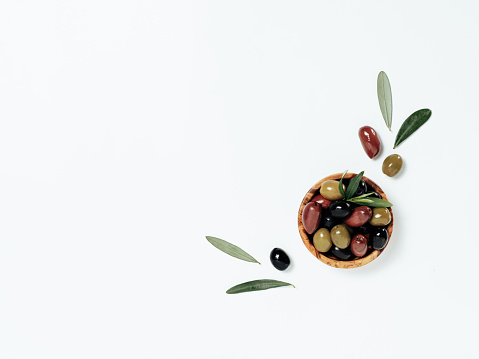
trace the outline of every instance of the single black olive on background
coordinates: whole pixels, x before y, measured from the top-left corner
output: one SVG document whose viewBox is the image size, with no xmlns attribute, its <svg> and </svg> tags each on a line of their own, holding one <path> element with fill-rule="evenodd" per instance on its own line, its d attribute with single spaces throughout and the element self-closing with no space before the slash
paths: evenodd
<svg viewBox="0 0 479 359">
<path fill-rule="evenodd" d="M 369 243 L 371 243 L 372 247 L 377 250 L 382 250 L 386 245 L 388 241 L 389 234 L 385 228 L 374 228 L 370 233 Z"/>
<path fill-rule="evenodd" d="M 273 266 L 277 269 L 281 271 L 282 271 L 288 268 L 290 264 L 290 260 L 288 256 L 282 249 L 278 248 L 275 248 L 271 251 L 270 256 L 270 260 Z"/>
<path fill-rule="evenodd" d="M 339 221 L 334 217 L 332 215 L 329 211 L 324 211 L 322 215 L 320 225 L 319 227 L 321 228 L 325 228 L 329 230 L 331 230 L 335 225 L 339 224 Z"/>
<path fill-rule="evenodd" d="M 341 249 L 335 246 L 333 246 L 330 250 L 331 253 L 336 257 L 341 260 L 347 261 L 353 257 L 353 255 L 349 248 Z"/>
<path fill-rule="evenodd" d="M 350 203 L 343 200 L 337 200 L 339 201 L 334 201 L 330 204 L 329 209 L 333 217 L 339 218 L 341 219 L 346 217 L 350 215 L 352 210 Z"/>
<path fill-rule="evenodd" d="M 359 196 L 366 193 L 368 189 L 367 186 L 366 182 L 362 179 L 361 179 L 358 187 L 353 197 Z"/>
</svg>

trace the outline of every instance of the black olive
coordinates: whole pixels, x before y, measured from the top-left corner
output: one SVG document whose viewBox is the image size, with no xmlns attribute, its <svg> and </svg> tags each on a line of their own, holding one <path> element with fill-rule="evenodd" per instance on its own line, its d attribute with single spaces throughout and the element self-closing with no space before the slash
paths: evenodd
<svg viewBox="0 0 479 359">
<path fill-rule="evenodd" d="M 330 230 L 336 225 L 339 223 L 337 219 L 334 217 L 332 215 L 329 211 L 323 211 L 322 218 L 321 216 L 320 228 L 325 228 L 329 230 Z"/>
<path fill-rule="evenodd" d="M 375 198 L 382 199 L 382 197 L 379 193 L 375 192 L 371 192 L 373 191 L 369 192 L 366 193 L 372 193 L 371 195 L 366 198 L 372 197 Z"/>
<path fill-rule="evenodd" d="M 336 257 L 341 260 L 347 261 L 353 257 L 353 255 L 349 248 L 341 249 L 335 246 L 333 246 L 330 250 L 331 253 Z"/>
<path fill-rule="evenodd" d="M 373 230 L 373 226 L 366 222 L 364 225 L 355 228 L 355 233 L 357 234 L 361 234 L 363 235 L 368 234 Z"/>
<path fill-rule="evenodd" d="M 275 248 L 271 251 L 270 256 L 270 260 L 273 266 L 277 269 L 281 271 L 282 271 L 288 268 L 290 264 L 290 260 L 288 256 L 282 249 L 278 248 Z"/>
<path fill-rule="evenodd" d="M 369 241 L 374 249 L 378 250 L 382 250 L 386 245 L 388 241 L 388 237 L 389 237 L 387 230 L 384 228 L 374 228 L 370 233 Z"/>
<path fill-rule="evenodd" d="M 359 196 L 366 193 L 368 189 L 367 186 L 366 182 L 362 179 L 361 179 L 358 187 L 353 197 Z"/>
<path fill-rule="evenodd" d="M 343 200 L 337 200 L 339 201 L 334 201 L 330 204 L 329 209 L 333 217 L 342 219 L 350 215 L 352 210 L 350 203 Z"/>
</svg>

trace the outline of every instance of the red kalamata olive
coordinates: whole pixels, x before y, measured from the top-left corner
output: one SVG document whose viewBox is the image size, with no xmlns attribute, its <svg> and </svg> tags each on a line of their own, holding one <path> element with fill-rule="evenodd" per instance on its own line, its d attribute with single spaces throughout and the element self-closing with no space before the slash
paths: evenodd
<svg viewBox="0 0 479 359">
<path fill-rule="evenodd" d="M 364 126 L 359 129 L 359 137 L 363 148 L 370 159 L 374 158 L 379 152 L 381 147 L 381 143 L 379 138 L 376 132 L 372 127 L 368 126 Z"/>
<path fill-rule="evenodd" d="M 365 236 L 361 235 L 362 234 L 357 234 L 352 238 L 350 246 L 351 251 L 355 256 L 360 257 L 364 256 L 366 253 L 368 249 L 368 242 Z"/>
<path fill-rule="evenodd" d="M 321 220 L 322 208 L 320 204 L 316 202 L 310 202 L 304 207 L 302 215 L 302 220 L 305 231 L 309 234 L 313 234 L 318 228 Z"/>
<path fill-rule="evenodd" d="M 370 220 L 372 215 L 372 211 L 370 207 L 365 206 L 362 206 L 354 208 L 352 214 L 344 220 L 345 224 L 351 227 L 358 227 L 362 226 Z"/>
<path fill-rule="evenodd" d="M 310 201 L 319 203 L 322 207 L 324 209 L 328 209 L 328 208 L 330 204 L 332 202 L 321 195 L 317 195 Z"/>
</svg>

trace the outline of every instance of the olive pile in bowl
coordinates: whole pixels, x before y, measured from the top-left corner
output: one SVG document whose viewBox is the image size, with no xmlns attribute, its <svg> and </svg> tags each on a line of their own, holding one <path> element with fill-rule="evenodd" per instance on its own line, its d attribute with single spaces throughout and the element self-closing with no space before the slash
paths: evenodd
<svg viewBox="0 0 479 359">
<path fill-rule="evenodd" d="M 314 185 L 305 196 L 301 204 L 298 215 L 298 227 L 303 242 L 310 252 L 323 262 L 331 266 L 341 268 L 353 268 L 362 266 L 377 258 L 388 244 L 392 233 L 393 225 L 393 211 L 387 204 L 388 199 L 386 195 L 378 185 L 366 177 L 350 173 L 328 176 Z M 352 188 L 355 193 L 347 195 L 347 188 L 352 181 L 356 182 Z M 340 180 L 342 184 L 342 191 L 340 187 Z"/>
</svg>

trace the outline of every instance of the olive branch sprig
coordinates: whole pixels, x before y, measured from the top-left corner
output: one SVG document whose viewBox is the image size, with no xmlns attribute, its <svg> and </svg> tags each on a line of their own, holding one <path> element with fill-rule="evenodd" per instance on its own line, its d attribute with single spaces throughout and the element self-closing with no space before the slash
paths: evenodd
<svg viewBox="0 0 479 359">
<path fill-rule="evenodd" d="M 362 171 L 357 175 L 351 179 L 349 184 L 344 192 L 343 185 L 343 180 L 348 171 L 346 170 L 343 174 L 339 182 L 338 188 L 340 193 L 346 201 L 353 203 L 367 206 L 372 207 L 389 207 L 393 206 L 393 204 L 385 200 L 373 197 L 369 197 L 373 194 L 371 193 L 367 193 L 359 196 L 353 197 L 359 186 L 364 173 L 364 171 Z"/>
</svg>

